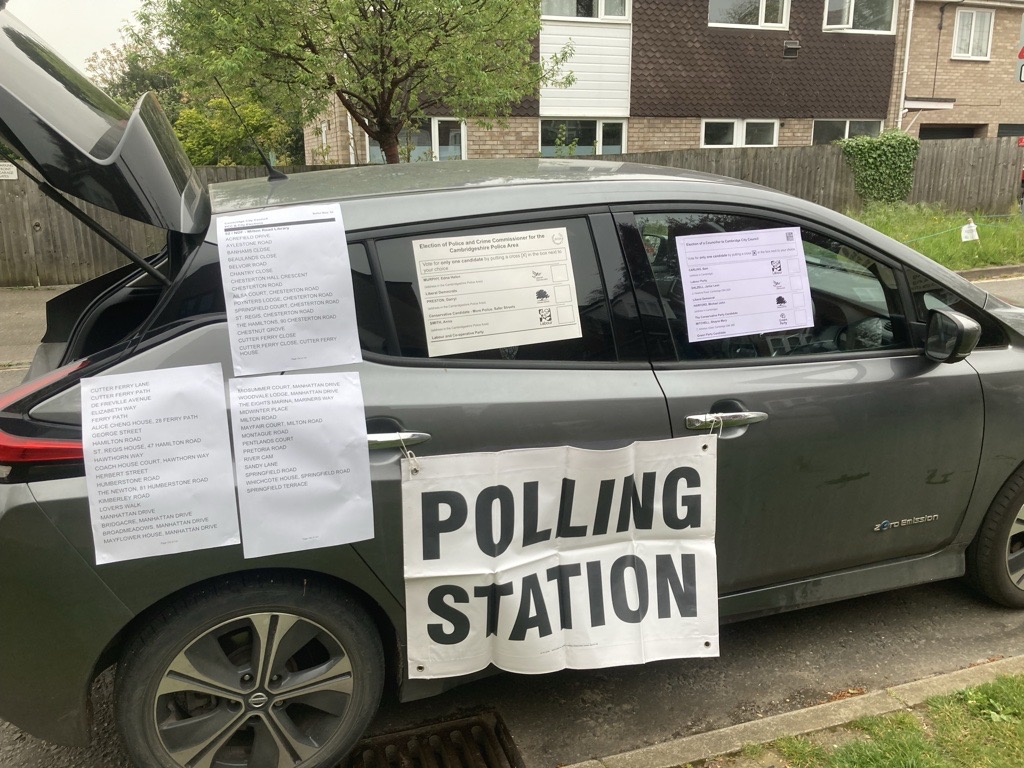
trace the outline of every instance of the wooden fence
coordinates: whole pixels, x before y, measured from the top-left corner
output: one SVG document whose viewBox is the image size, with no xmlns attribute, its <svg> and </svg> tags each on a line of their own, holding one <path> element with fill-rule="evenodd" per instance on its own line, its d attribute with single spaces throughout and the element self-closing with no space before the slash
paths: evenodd
<svg viewBox="0 0 1024 768">
<path fill-rule="evenodd" d="M 854 178 L 838 146 L 820 145 L 804 147 L 699 149 L 623 154 L 604 158 L 675 167 L 730 176 L 777 189 L 839 211 L 858 208 L 860 201 L 854 189 Z M 923 141 L 915 168 L 915 180 L 908 202 L 935 204 L 946 209 L 990 213 L 1005 213 L 1018 204 L 1024 148 L 1018 147 L 1016 138 Z"/>
<path fill-rule="evenodd" d="M 112 248 L 101 238 L 39 192 L 34 183 L 19 173 L 17 180 L 0 180 L 0 286 L 25 286 L 79 284 L 127 263 L 127 259 Z M 167 236 L 164 231 L 123 217 L 92 205 L 78 204 L 82 209 L 140 254 L 149 255 L 162 247 Z M 202 167 L 198 170 L 203 183 L 262 177 L 268 175 L 263 167 Z M 281 168 L 286 173 L 296 173 L 336 166 L 293 166 Z"/>
<path fill-rule="evenodd" d="M 124 257 L 38 192 L 32 183 L 20 175 L 17 181 L 0 181 L 0 286 L 79 284 L 125 263 Z M 606 156 L 602 158 L 656 164 L 721 174 L 772 187 L 841 211 L 859 206 L 852 174 L 835 145 L 776 148 L 696 149 Z M 1015 138 L 924 141 L 917 162 L 910 202 L 935 204 L 947 209 L 1006 214 L 1017 204 L 1024 152 Z M 165 235 L 160 231 L 88 205 L 81 206 L 138 252 L 148 254 L 161 246 Z M 198 170 L 206 183 L 265 176 L 264 168 L 240 167 L 205 167 Z M 290 174 L 323 168 L 316 167 L 295 166 L 281 169 Z"/>
</svg>

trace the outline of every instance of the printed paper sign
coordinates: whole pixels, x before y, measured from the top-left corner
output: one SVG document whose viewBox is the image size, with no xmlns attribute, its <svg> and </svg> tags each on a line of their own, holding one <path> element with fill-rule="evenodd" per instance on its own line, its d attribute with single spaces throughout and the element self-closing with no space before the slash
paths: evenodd
<svg viewBox="0 0 1024 768">
<path fill-rule="evenodd" d="M 8 162 L 0 162 L 0 181 L 7 180 L 18 180 L 18 175 L 16 166 Z"/>
<path fill-rule="evenodd" d="M 86 478 L 97 564 L 237 544 L 239 537 L 222 369 L 218 364 L 105 376 L 83 380 L 81 387 Z"/>
<path fill-rule="evenodd" d="M 361 360 L 349 258 L 340 206 L 336 204 L 295 206 L 219 218 L 217 226 L 233 363 L 235 375 L 258 374 L 346 364 Z"/>
<path fill-rule="evenodd" d="M 961 238 L 962 242 L 976 241 L 980 240 L 977 227 L 973 220 L 969 220 L 969 223 L 965 225 L 961 228 Z"/>
<path fill-rule="evenodd" d="M 409 674 L 416 679 L 466 675 L 493 664 L 507 671 L 530 673 L 642 663 L 658 659 L 718 655 L 718 606 L 715 543 L 717 438 L 705 436 L 641 443 L 613 451 L 590 451 L 568 447 L 416 458 L 402 461 L 405 570 Z"/>
<path fill-rule="evenodd" d="M 566 227 L 549 229 L 413 241 L 420 301 L 423 311 L 429 357 L 582 337 Z"/>
<path fill-rule="evenodd" d="M 681 236 L 676 238 L 686 307 L 688 335 L 691 341 L 705 341 L 747 335 L 813 327 L 813 321 L 809 282 L 799 227 Z"/>
<path fill-rule="evenodd" d="M 236 379 L 229 382 L 244 556 L 248 558 L 330 546 L 373 538 L 373 521 L 366 425 L 359 379 L 356 373 L 332 373 Z"/>
</svg>

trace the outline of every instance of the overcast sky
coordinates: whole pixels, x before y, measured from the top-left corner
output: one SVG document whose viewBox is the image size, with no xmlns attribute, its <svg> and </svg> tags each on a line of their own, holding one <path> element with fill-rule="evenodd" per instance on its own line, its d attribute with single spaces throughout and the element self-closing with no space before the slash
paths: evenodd
<svg viewBox="0 0 1024 768">
<path fill-rule="evenodd" d="M 85 72 L 85 60 L 92 54 L 113 43 L 120 42 L 120 28 L 133 18 L 133 14 L 141 5 L 142 0 L 9 0 L 7 9 L 33 30 L 54 49 L 77 68 Z"/>
</svg>

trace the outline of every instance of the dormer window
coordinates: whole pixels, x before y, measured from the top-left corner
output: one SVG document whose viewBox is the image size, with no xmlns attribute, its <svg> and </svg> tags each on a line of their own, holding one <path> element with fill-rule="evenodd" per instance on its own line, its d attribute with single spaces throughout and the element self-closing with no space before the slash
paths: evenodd
<svg viewBox="0 0 1024 768">
<path fill-rule="evenodd" d="M 708 20 L 710 26 L 745 26 L 775 28 L 788 28 L 789 8 L 789 0 L 709 0 L 709 11 Z"/>
</svg>

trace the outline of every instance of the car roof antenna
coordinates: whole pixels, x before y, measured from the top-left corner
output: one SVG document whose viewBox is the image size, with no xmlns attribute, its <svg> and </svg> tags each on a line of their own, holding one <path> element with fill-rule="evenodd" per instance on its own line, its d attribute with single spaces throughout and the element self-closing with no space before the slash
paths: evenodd
<svg viewBox="0 0 1024 768">
<path fill-rule="evenodd" d="M 221 91 L 246 134 L 262 160 L 268 172 L 268 181 L 272 182 L 287 179 L 287 175 L 278 170 L 273 167 L 268 158 L 259 145 L 255 138 L 242 119 L 229 96 L 217 77 L 212 77 Z"/>
<path fill-rule="evenodd" d="M 4 158 L 35 184 L 43 194 L 93 231 L 115 249 L 157 280 L 167 286 L 171 284 L 170 279 L 150 264 L 116 236 L 70 202 L 54 187 L 44 180 L 37 178 L 25 166 L 18 162 L 18 157 L 0 140 L 0 158 Z"/>
</svg>

